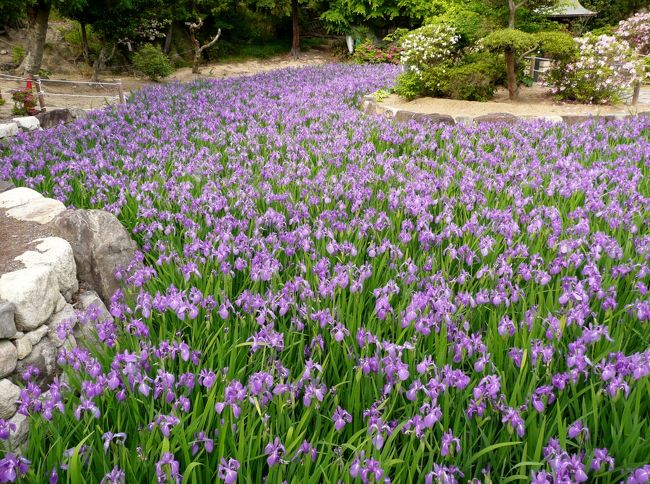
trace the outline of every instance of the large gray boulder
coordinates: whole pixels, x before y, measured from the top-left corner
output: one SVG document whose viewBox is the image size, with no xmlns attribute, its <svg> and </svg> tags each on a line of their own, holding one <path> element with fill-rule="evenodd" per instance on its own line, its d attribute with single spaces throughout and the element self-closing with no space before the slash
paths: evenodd
<svg viewBox="0 0 650 484">
<path fill-rule="evenodd" d="M 115 276 L 115 272 L 118 267 L 126 267 L 133 258 L 137 246 L 116 217 L 108 212 L 100 210 L 79 210 L 64 210 L 52 223 L 52 229 L 55 234 L 69 242 L 72 247 L 76 264 L 78 280 L 95 289 L 105 303 L 110 305 L 110 299 L 120 284 Z"/>
<path fill-rule="evenodd" d="M 50 382 L 57 372 L 57 364 L 58 348 L 47 338 L 43 338 L 38 344 L 34 345 L 30 354 L 25 358 L 19 361 L 15 367 L 16 374 L 22 374 L 29 366 L 34 366 L 39 369 L 39 376 L 36 380 L 37 384 L 41 385 Z"/>
<path fill-rule="evenodd" d="M 37 345 L 49 332 L 49 328 L 46 324 L 33 331 L 26 333 L 24 337 L 30 342 L 32 346 Z"/>
<path fill-rule="evenodd" d="M 112 322 L 113 318 L 103 302 L 96 292 L 92 291 L 87 291 L 79 294 L 78 299 L 78 309 L 82 312 L 88 314 L 92 313 L 97 316 L 95 320 L 77 324 L 74 328 L 73 335 L 81 346 L 91 347 L 97 344 L 98 340 L 97 336 L 96 323 Z"/>
<path fill-rule="evenodd" d="M 15 305 L 12 303 L 0 301 L 0 339 L 6 339 L 14 337 L 17 333 L 17 329 L 15 325 Z"/>
<path fill-rule="evenodd" d="M 11 418 L 15 413 L 17 409 L 17 402 L 20 395 L 20 388 L 7 379 L 2 379 L 0 382 L 0 418 L 5 420 Z"/>
<path fill-rule="evenodd" d="M 10 123 L 0 124 L 0 139 L 12 137 L 17 135 L 19 131 L 18 125 L 14 122 Z"/>
<path fill-rule="evenodd" d="M 76 108 L 71 108 L 69 109 L 56 109 L 37 114 L 36 117 L 43 129 L 48 129 L 56 126 L 60 124 L 66 124 L 73 121 L 87 116 L 87 111 Z"/>
<path fill-rule="evenodd" d="M 24 116 L 13 118 L 13 120 L 18 126 L 21 130 L 26 131 L 34 131 L 40 129 L 40 124 L 38 120 L 35 116 Z"/>
<path fill-rule="evenodd" d="M 46 237 L 32 242 L 37 244 L 34 250 L 27 251 L 14 259 L 21 262 L 27 268 L 39 265 L 46 265 L 52 267 L 57 279 L 60 291 L 68 301 L 71 300 L 72 295 L 78 291 L 78 282 L 76 276 L 76 267 L 72 248 L 66 240 L 58 237 Z"/>
<path fill-rule="evenodd" d="M 43 265 L 38 265 L 33 267 L 18 270 L 3 274 L 0 278 L 0 298 L 15 305 L 15 323 L 18 330 L 27 332 L 36 329 L 44 323 L 57 308 L 65 306 L 65 301 L 59 290 L 59 286 L 56 274 L 51 266 Z"/>
<path fill-rule="evenodd" d="M 17 352 L 16 348 L 10 341 L 6 340 L 2 340 L 0 343 L 0 378 L 10 375 L 16 367 L 17 363 Z"/>
<path fill-rule="evenodd" d="M 25 336 L 15 340 L 14 342 L 17 352 L 17 360 L 21 360 L 27 357 L 31 353 L 33 346 L 29 337 Z"/>
<path fill-rule="evenodd" d="M 454 119 L 451 115 L 438 113 L 431 113 L 427 114 L 417 114 L 413 119 L 422 120 L 427 120 L 431 122 L 436 124 L 455 125 L 456 123 Z"/>
<path fill-rule="evenodd" d="M 1 444 L 5 449 L 12 452 L 18 450 L 21 446 L 27 442 L 29 427 L 29 421 L 27 417 L 17 412 L 9 421 L 9 423 L 14 425 L 15 429 L 11 431 L 8 439 Z"/>
<path fill-rule="evenodd" d="M 409 121 L 415 118 L 416 118 L 417 114 L 414 112 L 403 110 L 397 110 L 397 111 L 394 115 L 394 120 L 398 122 L 404 122 Z"/>
<path fill-rule="evenodd" d="M 32 189 L 25 187 L 19 187 L 17 188 L 13 188 L 0 193 L 0 209 L 9 209 L 23 205 L 34 200 L 43 199 L 42 194 Z"/>
<path fill-rule="evenodd" d="M 515 124 L 519 122 L 519 118 L 515 115 L 508 113 L 500 113 L 491 113 L 475 117 L 474 120 L 477 124 L 484 123 L 496 123 Z"/>
<path fill-rule="evenodd" d="M 72 305 L 67 304 L 62 310 L 52 315 L 46 323 L 49 330 L 49 334 L 48 336 L 51 342 L 57 347 L 62 346 L 65 342 L 65 336 L 63 339 L 59 337 L 58 329 L 63 323 L 71 330 L 75 328 L 78 322 L 78 316 Z"/>
<path fill-rule="evenodd" d="M 0 180 L 0 193 L 13 189 L 15 186 L 13 182 L 5 180 Z"/>
<path fill-rule="evenodd" d="M 40 224 L 47 224 L 65 210 L 65 205 L 61 202 L 57 200 L 49 198 L 40 198 L 12 208 L 7 211 L 6 215 L 18 220 L 28 222 L 34 222 Z"/>
</svg>

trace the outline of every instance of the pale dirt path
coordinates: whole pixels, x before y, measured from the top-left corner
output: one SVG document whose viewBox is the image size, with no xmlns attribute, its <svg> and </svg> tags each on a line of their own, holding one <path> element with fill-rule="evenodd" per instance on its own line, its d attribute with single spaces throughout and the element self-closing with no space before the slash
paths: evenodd
<svg viewBox="0 0 650 484">
<path fill-rule="evenodd" d="M 557 102 L 548 94 L 548 90 L 540 86 L 534 86 L 529 88 L 523 86 L 520 91 L 520 99 L 516 101 L 509 101 L 506 89 L 500 89 L 493 100 L 486 102 L 464 101 L 425 97 L 410 101 L 393 94 L 381 101 L 380 106 L 387 108 L 394 108 L 419 113 L 430 114 L 435 113 L 456 116 L 477 116 L 494 113 L 508 113 L 519 116 L 581 115 L 592 115 L 631 114 L 650 111 L 650 86 L 644 86 L 637 108 L 623 104 L 614 106 L 602 105 L 589 105 Z"/>
</svg>

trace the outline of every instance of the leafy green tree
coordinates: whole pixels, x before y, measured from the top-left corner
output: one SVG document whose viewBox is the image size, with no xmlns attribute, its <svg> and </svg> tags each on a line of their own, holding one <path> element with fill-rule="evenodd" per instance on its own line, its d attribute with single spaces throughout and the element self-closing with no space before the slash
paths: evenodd
<svg viewBox="0 0 650 484">
<path fill-rule="evenodd" d="M 625 19 L 637 11 L 646 8 L 650 8 L 650 0 L 582 0 L 581 3 L 587 8 L 598 13 L 590 22 L 590 27 L 597 28 L 618 25 L 618 22 Z"/>
<path fill-rule="evenodd" d="M 520 30 L 516 29 L 517 12 L 524 8 L 531 12 L 542 10 L 556 4 L 558 0 L 488 0 L 498 7 L 506 6 L 508 15 L 507 28 L 494 31 L 481 40 L 483 47 L 492 52 L 503 52 L 506 69 L 509 98 L 513 100 L 517 98 L 519 89 L 517 78 L 517 65 L 525 56 L 533 51 L 538 46 L 539 42 L 535 36 Z"/>
<path fill-rule="evenodd" d="M 65 16 L 79 22 L 82 28 L 82 37 L 85 36 L 86 25 L 90 25 L 102 40 L 102 48 L 93 62 L 93 79 L 97 80 L 101 71 L 114 54 L 120 41 L 128 42 L 138 30 L 142 28 L 143 22 L 153 12 L 159 12 L 163 4 L 163 0 L 53 0 L 58 10 Z M 87 38 L 86 40 L 84 49 L 87 49 Z"/>
<path fill-rule="evenodd" d="M 0 28 L 1 30 L 4 26 L 13 25 L 19 20 L 23 18 L 25 14 L 25 0 L 3 0 L 0 3 Z"/>
<path fill-rule="evenodd" d="M 60 0 L 56 6 L 60 14 L 65 17 L 78 22 L 80 27 L 81 40 L 82 44 L 82 52 L 85 62 L 89 65 L 91 65 L 91 61 L 89 51 L 87 32 L 87 25 L 92 22 L 93 19 L 91 15 L 92 11 L 88 6 L 87 0 Z"/>
<path fill-rule="evenodd" d="M 332 0 L 328 9 L 322 14 L 322 18 L 329 26 L 330 30 L 340 33 L 345 33 L 350 31 L 355 24 L 361 24 L 370 21 L 391 21 L 401 16 L 405 13 L 405 9 L 400 6 L 400 0 Z"/>
<path fill-rule="evenodd" d="M 487 50 L 493 52 L 503 52 L 506 66 L 507 81 L 509 94 L 509 98 L 513 100 L 517 98 L 519 86 L 517 80 L 517 74 L 516 70 L 518 61 L 527 54 L 533 51 L 538 45 L 537 39 L 531 34 L 512 28 L 508 28 L 495 31 L 491 33 L 482 40 L 482 46 Z"/>
<path fill-rule="evenodd" d="M 299 18 L 300 9 L 299 4 L 307 6 L 312 6 L 316 4 L 315 0 L 248 0 L 248 5 L 255 9 L 268 12 L 280 18 L 290 16 L 292 25 L 292 42 L 291 52 L 295 59 L 300 56 L 300 16 Z"/>
</svg>

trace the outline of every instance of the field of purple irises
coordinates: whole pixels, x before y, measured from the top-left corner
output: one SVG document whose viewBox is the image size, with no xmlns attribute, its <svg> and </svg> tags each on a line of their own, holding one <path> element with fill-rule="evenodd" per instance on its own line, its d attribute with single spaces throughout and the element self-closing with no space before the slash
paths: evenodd
<svg viewBox="0 0 650 484">
<path fill-rule="evenodd" d="M 141 262 L 123 270 L 125 289 L 116 293 L 110 308 L 116 322 L 98 325 L 101 348 L 62 350 L 59 358 L 68 382 L 55 381 L 47 394 L 26 380 L 19 410 L 34 419 L 25 455 L 5 454 L 0 468 L 28 481 L 91 482 L 480 482 L 647 482 L 650 477 L 650 217 L 650 117 L 605 123 L 597 120 L 573 127 L 532 121 L 514 125 L 447 126 L 413 122 L 403 125 L 359 112 L 360 96 L 391 85 L 397 72 L 393 67 L 331 65 L 322 68 L 290 69 L 244 78 L 158 86 L 139 91 L 129 103 L 49 131 L 21 135 L 0 149 L 0 176 L 37 189 L 79 208 L 100 207 L 115 213 L 139 243 Z"/>
</svg>

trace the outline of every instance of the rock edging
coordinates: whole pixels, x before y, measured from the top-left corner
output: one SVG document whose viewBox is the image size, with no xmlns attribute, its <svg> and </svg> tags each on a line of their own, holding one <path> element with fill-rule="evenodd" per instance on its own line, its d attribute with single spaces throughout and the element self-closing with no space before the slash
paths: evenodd
<svg viewBox="0 0 650 484">
<path fill-rule="evenodd" d="M 10 138 L 16 136 L 22 132 L 29 132 L 38 131 L 51 128 L 61 124 L 66 124 L 78 119 L 86 117 L 88 113 L 87 110 L 76 108 L 56 109 L 40 113 L 34 116 L 28 116 L 14 117 L 11 122 L 0 123 L 0 140 Z"/>
<path fill-rule="evenodd" d="M 43 387 L 58 374 L 57 359 L 60 348 L 95 345 L 97 341 L 96 324 L 109 322 L 113 319 L 107 308 L 113 293 L 120 286 L 115 274 L 117 269 L 130 263 L 137 247 L 115 216 L 105 211 L 66 209 L 61 202 L 48 198 L 29 188 L 14 188 L 11 182 L 0 182 L 0 225 L 11 223 L 12 230 L 25 231 L 26 235 L 15 239 L 8 233 L 1 234 L 0 243 L 9 246 L 17 240 L 19 247 L 12 247 L 11 256 L 20 253 L 10 261 L 0 261 L 0 419 L 7 421 L 11 431 L 5 447 L 15 449 L 24 443 L 28 436 L 28 420 L 18 410 L 23 372 L 38 369 L 38 376 L 32 380 Z M 31 238 L 29 233 L 37 233 L 39 237 Z"/>
<path fill-rule="evenodd" d="M 597 119 L 607 121 L 613 121 L 642 116 L 649 116 L 650 113 L 628 114 L 613 114 L 596 116 L 592 115 L 578 115 L 574 114 L 568 115 L 524 116 L 519 116 L 509 113 L 498 112 L 477 116 L 462 115 L 456 116 L 439 113 L 419 113 L 381 105 L 376 101 L 372 95 L 365 95 L 362 100 L 361 109 L 364 114 L 380 115 L 398 122 L 406 122 L 412 120 L 421 121 L 426 120 L 436 123 L 451 125 L 460 125 L 471 126 L 483 123 L 497 123 L 513 124 L 523 121 L 539 120 L 554 123 L 562 123 L 569 126 Z"/>
</svg>

